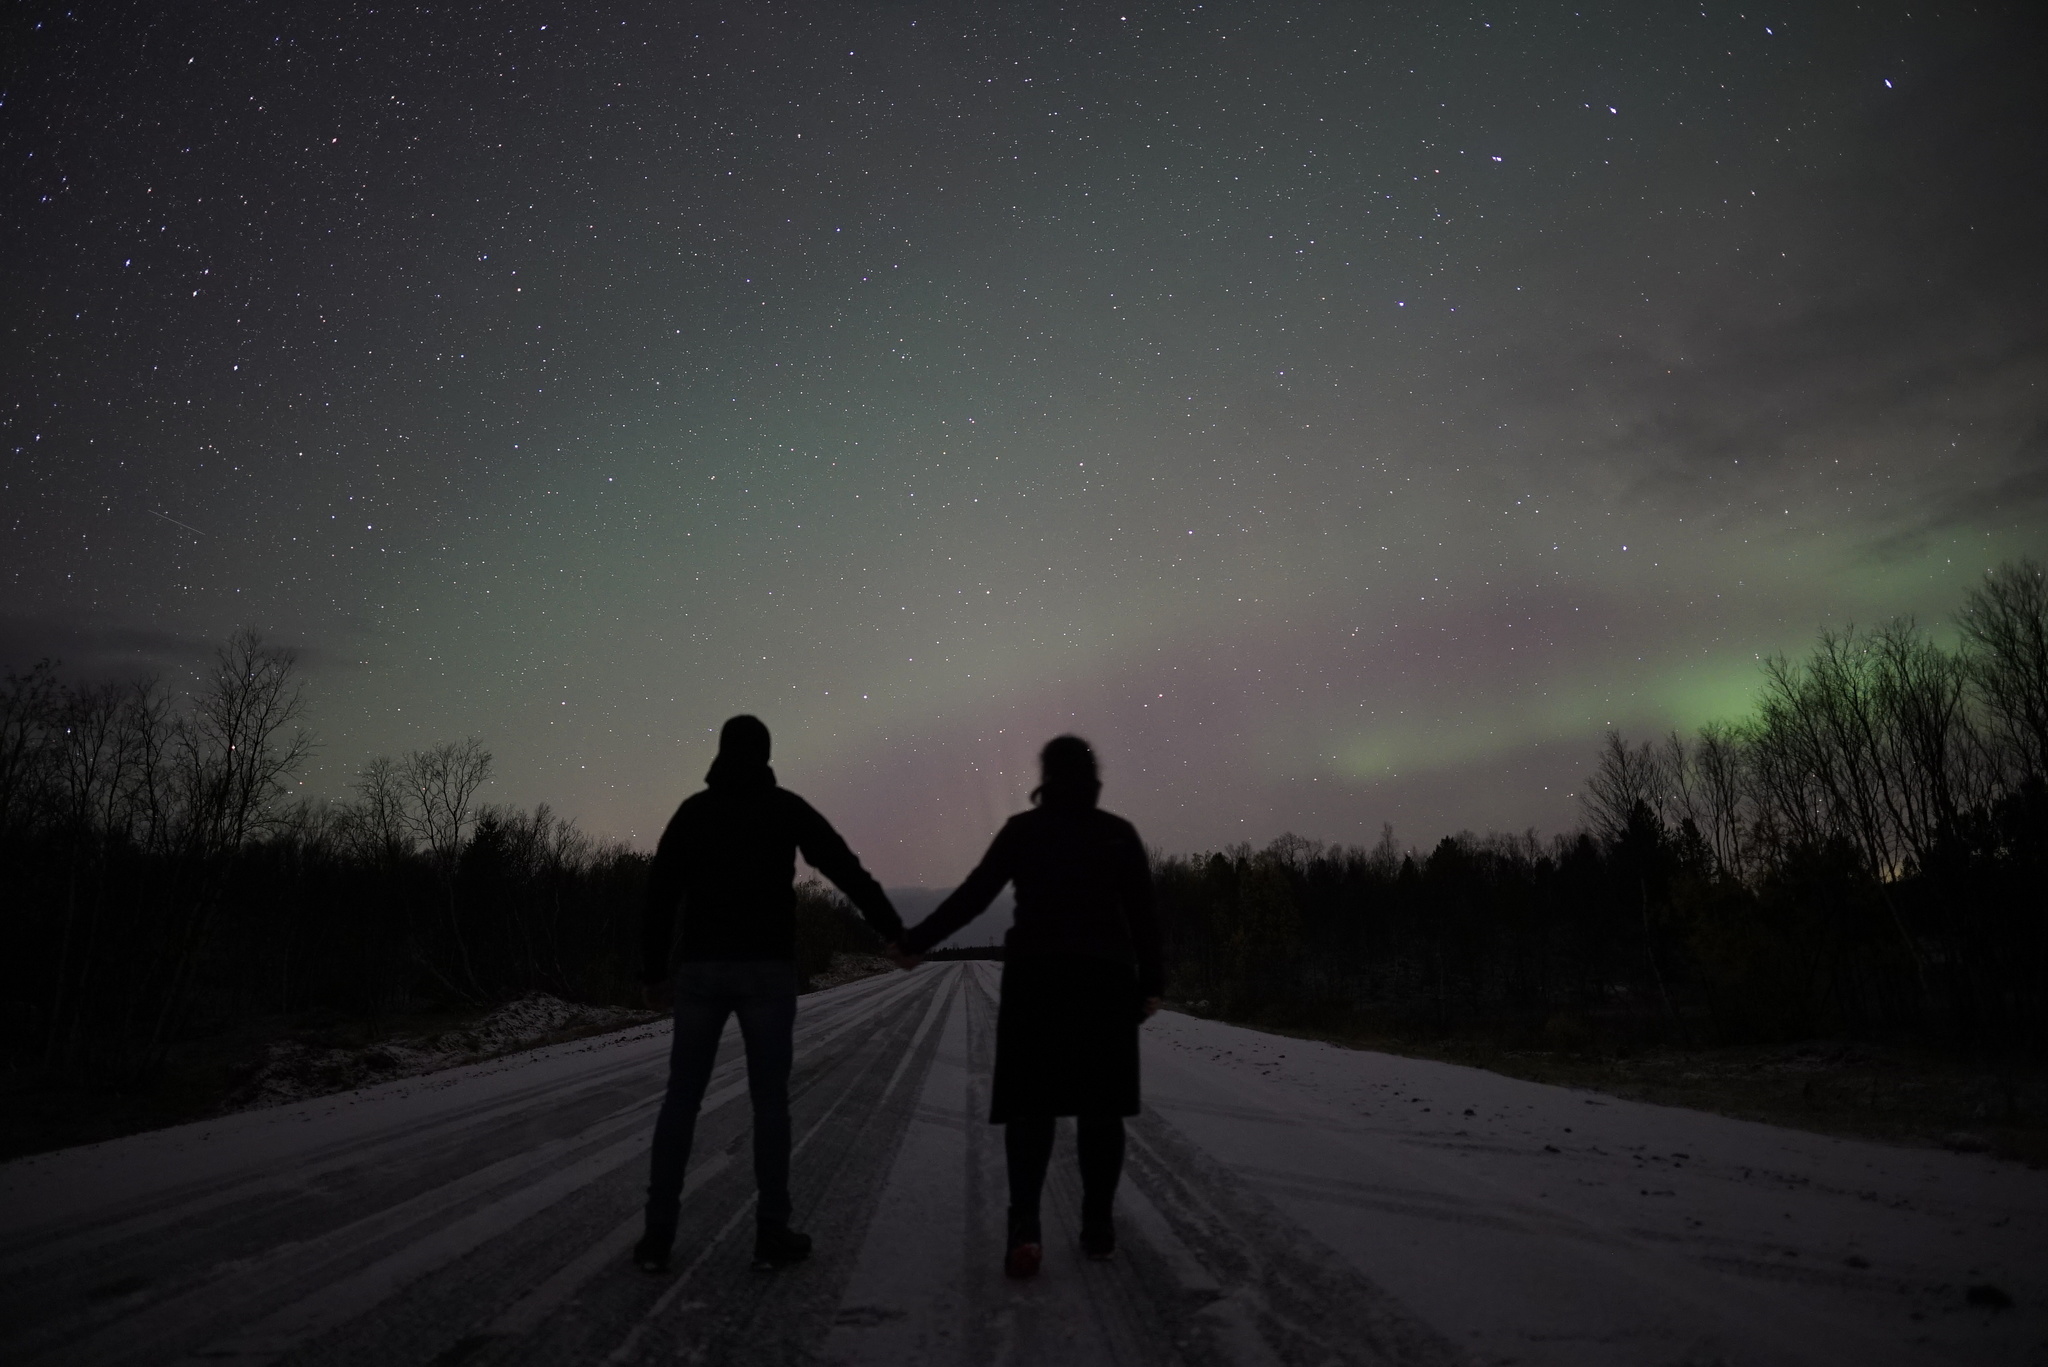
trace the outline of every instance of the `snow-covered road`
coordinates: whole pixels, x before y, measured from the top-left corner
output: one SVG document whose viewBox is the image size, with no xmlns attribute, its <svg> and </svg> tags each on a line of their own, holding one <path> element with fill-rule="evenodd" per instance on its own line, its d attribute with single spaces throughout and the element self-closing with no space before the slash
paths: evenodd
<svg viewBox="0 0 2048 1367">
<path fill-rule="evenodd" d="M 666 1027 L 650 1027 L 376 1088 L 18 1161 L 0 1168 L 0 1359 L 10 1363 L 587 1363 L 1098 1364 L 1518 1363 L 1523 1364 L 2048 1363 L 2048 1175 L 1984 1157 L 1880 1147 L 1514 1081 L 1470 1069 L 1334 1048 L 1165 1013 L 1146 1028 L 1146 1115 L 1134 1123 L 1117 1261 L 1080 1259 L 1069 1135 L 1048 1193 L 1048 1265 L 1037 1283 L 1010 1284 L 998 1270 L 1004 1197 L 1000 1133 L 983 1122 L 994 1019 L 995 966 L 951 963 L 857 983 L 802 999 L 794 1093 L 797 1218 L 819 1241 L 811 1263 L 770 1276 L 747 1269 L 751 1216 L 744 1075 L 729 1037 L 700 1123 L 675 1274 L 651 1279 L 627 1265 L 665 1057 Z M 1998 1287 L 2014 1307 L 1968 1306 L 1970 1286 Z"/>
</svg>

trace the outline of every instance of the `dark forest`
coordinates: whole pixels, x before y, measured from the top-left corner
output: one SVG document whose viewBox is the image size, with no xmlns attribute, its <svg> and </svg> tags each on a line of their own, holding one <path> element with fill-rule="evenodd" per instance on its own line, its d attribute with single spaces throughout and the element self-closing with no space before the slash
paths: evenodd
<svg viewBox="0 0 2048 1367">
<path fill-rule="evenodd" d="M 1953 649 L 1909 621 L 1823 635 L 1803 660 L 1766 660 L 1751 715 L 1652 740 L 1609 734 L 1582 793 L 1586 827 L 1564 835 L 1450 835 L 1425 852 L 1402 847 L 1390 827 L 1369 847 L 1299 839 L 1155 859 L 1176 1001 L 1203 1014 L 1303 1028 L 1368 1027 L 1424 1039 L 1483 1029 L 1568 1048 L 1597 1037 L 1689 1046 L 1823 1037 L 1908 1041 L 1985 1057 L 2040 1057 L 2048 1031 L 2048 587 L 2040 564 L 2006 564 L 1966 594 Z M 5 879 L 6 1066 L 11 1083 L 136 1084 L 193 1039 L 270 1024 L 482 1007 L 537 990 L 595 1004 L 633 1002 L 643 854 L 589 836 L 555 814 L 478 804 L 492 758 L 474 739 L 366 763 L 347 802 L 300 801 L 293 778 L 312 746 L 295 658 L 247 632 L 226 643 L 195 688 L 176 694 L 155 680 L 76 682 L 51 662 L 10 678 L 0 698 L 0 863 Z M 835 953 L 875 948 L 862 926 L 813 883 L 799 906 L 804 974 L 822 973 Z"/>
<path fill-rule="evenodd" d="M 1304 1025 L 1346 1022 L 1427 1037 L 1481 1024 L 1570 1046 L 1596 1035 L 1692 1045 L 1829 1037 L 1908 1040 L 1987 1054 L 2042 1052 L 2048 1002 L 2048 604 L 2041 566 L 2004 565 L 1965 597 L 1958 649 L 1945 650 L 1911 621 L 1823 635 L 1805 660 L 1767 659 L 1751 716 L 1642 742 L 1610 733 L 1581 795 L 1587 827 L 1565 835 L 1451 835 L 1425 854 L 1401 849 L 1389 828 L 1375 847 L 1327 846 L 1289 836 L 1264 847 L 1158 860 L 1156 875 L 1175 953 L 1180 997 L 1225 1016 Z"/>
</svg>

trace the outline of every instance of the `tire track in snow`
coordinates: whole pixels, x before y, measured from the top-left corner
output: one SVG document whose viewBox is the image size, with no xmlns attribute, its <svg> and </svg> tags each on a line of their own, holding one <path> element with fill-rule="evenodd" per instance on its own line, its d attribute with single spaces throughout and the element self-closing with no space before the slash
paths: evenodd
<svg viewBox="0 0 2048 1367">
<path fill-rule="evenodd" d="M 525 1337 L 484 1342 L 465 1362 L 554 1364 L 563 1362 L 648 1363 L 684 1360 L 736 1365 L 803 1361 L 828 1328 L 880 1187 L 877 1179 L 892 1159 L 937 1039 L 935 1027 L 955 994 L 956 982 L 947 974 L 917 975 L 888 1016 L 853 1034 L 840 1056 L 818 1060 L 816 1081 L 792 1107 L 794 1222 L 817 1240 L 812 1260 L 770 1275 L 754 1273 L 748 1264 L 754 1189 L 746 1163 L 736 1163 L 695 1202 L 685 1204 L 677 1244 L 679 1271 L 664 1279 L 630 1273 L 593 1279 L 581 1295 L 535 1325 Z"/>
<path fill-rule="evenodd" d="M 814 1360 L 829 1367 L 952 1367 L 957 1364 L 1165 1367 L 1269 1367 L 1297 1363 L 1444 1363 L 1462 1360 L 1376 1290 L 1365 1288 L 1314 1242 L 1265 1211 L 1263 1232 L 1243 1211 L 1260 1205 L 1238 1177 L 1211 1165 L 1200 1174 L 1202 1228 L 1162 1215 L 1148 1193 L 1162 1188 L 1142 1175 L 1141 1134 L 1134 1132 L 1133 1164 L 1119 1198 L 1120 1251 L 1109 1263 L 1089 1262 L 1078 1246 L 1080 1192 L 1070 1122 L 1062 1125 L 1045 1196 L 1046 1263 L 1038 1279 L 1019 1283 L 1002 1275 L 1007 1186 L 1001 1129 L 986 1122 L 997 1002 L 997 969 L 970 963 L 962 1008 L 948 1023 L 940 1058 L 936 1061 L 844 1302 Z M 1359 1334 L 1353 1317 L 1298 1315 L 1325 1332 L 1309 1333 L 1266 1308 L 1278 1299 L 1263 1283 L 1291 1279 L 1309 1295 L 1367 1302 L 1378 1310 L 1370 1334 Z M 1134 1130 L 1170 1136 L 1171 1128 L 1149 1115 Z M 1302 1275 L 1302 1264 L 1314 1265 L 1316 1282 Z"/>
<path fill-rule="evenodd" d="M 645 1101 L 647 1070 L 665 1066 L 667 1030 L 638 1027 L 621 1034 L 628 1043 L 619 1056 L 593 1058 L 573 1075 L 519 1084 L 516 1076 L 531 1059 L 595 1053 L 614 1039 L 573 1043 L 329 1097 L 98 1145 L 108 1182 L 119 1186 L 124 1150 L 178 1133 L 232 1142 L 231 1130 L 301 1123 L 349 1128 L 355 1103 L 452 1091 L 454 1082 L 496 1073 L 516 1079 L 493 1096 L 443 1108 L 446 1113 L 415 1117 L 400 1130 L 381 1128 L 324 1143 L 283 1136 L 293 1160 L 283 1172 L 259 1138 L 248 1161 L 191 1181 L 155 1186 L 132 1201 L 97 1203 L 91 1211 L 23 1222 L 0 1236 L 0 1313 L 8 1309 L 8 1293 L 40 1299 L 39 1280 L 64 1273 L 71 1260 L 103 1257 L 146 1239 L 154 1251 L 165 1254 L 179 1241 L 202 1241 L 213 1256 L 234 1255 L 238 1240 L 257 1251 L 277 1242 L 270 1225 L 283 1218 L 302 1239 L 314 1214 L 307 1203 L 332 1205 L 354 1219 L 364 1198 L 382 1202 L 432 1188 L 489 1162 L 478 1151 L 495 1147 L 510 1155 L 532 1147 L 534 1124 L 551 1124 L 561 1137 Z M 823 1030 L 862 1005 L 879 990 L 902 985 L 880 977 L 849 985 L 799 1022 L 799 1032 Z M 28 1186 L 40 1168 L 72 1158 L 75 1152 L 18 1160 L 7 1174 Z M 721 1047 L 721 1067 L 729 1076 L 737 1061 L 737 1033 L 730 1029 Z"/>
<path fill-rule="evenodd" d="M 1217 1361 L 1257 1361 L 1252 1345 L 1257 1344 L 1271 1362 L 1290 1364 L 1330 1363 L 1444 1367 L 1469 1361 L 1465 1355 L 1330 1249 L 1304 1232 L 1234 1172 L 1215 1161 L 1157 1114 L 1147 1113 L 1131 1126 L 1128 1174 L 1144 1200 L 1142 1223 L 1160 1227 L 1183 1247 L 1215 1287 L 1191 1314 L 1185 1336 Z"/>
<path fill-rule="evenodd" d="M 1124 1185 L 1118 1197 L 1119 1252 L 1109 1263 L 1090 1263 L 1079 1248 L 1080 1188 L 1071 1121 L 1062 1121 L 1044 1202 L 1047 1263 L 1041 1282 L 1018 1288 L 995 1267 L 1004 1246 L 1007 1183 L 1000 1128 L 985 1123 L 997 1004 L 996 971 L 978 967 L 968 1126 L 971 1188 L 979 1188 L 980 1228 L 970 1228 L 967 1260 L 987 1268 L 966 1361 L 986 1362 L 1262 1367 L 1266 1364 L 1369 1364 L 1373 1367 L 1446 1367 L 1467 1361 L 1447 1341 L 1277 1211 L 1236 1174 L 1210 1159 L 1153 1109 L 1126 1123 L 1129 1143 Z"/>
<path fill-rule="evenodd" d="M 525 1358 L 517 1334 L 548 1322 L 548 1307 L 520 1304 L 541 1292 L 535 1276 L 569 1249 L 595 1273 L 606 1270 L 597 1248 L 627 1232 L 620 1256 L 638 1232 L 637 1213 L 644 1197 L 645 1157 L 659 1095 L 654 1095 L 626 1155 L 605 1173 L 599 1190 L 580 1189 L 574 1202 L 546 1202 L 544 1221 L 508 1221 L 497 1240 L 476 1240 L 457 1257 L 438 1260 L 431 1275 L 412 1279 L 374 1317 L 336 1314 L 327 1322 L 337 1331 L 314 1339 L 281 1360 L 293 1363 L 489 1360 L 496 1357 Z M 747 1108 L 731 1104 L 745 1095 L 744 1063 L 735 1059 L 733 1080 L 707 1096 L 693 1153 L 693 1173 L 706 1169 L 685 1210 L 701 1223 L 718 1212 L 731 1211 L 713 1244 L 724 1241 L 752 1209 L 753 1188 L 747 1155 L 751 1121 Z M 792 1079 L 792 1113 L 803 1136 L 803 1115 L 821 1105 L 819 1096 L 848 1091 L 847 1056 L 876 1048 L 877 1037 L 892 1037 L 923 995 L 917 984 L 897 982 L 893 991 L 868 997 L 867 1009 L 835 1016 L 832 1024 L 800 1042 Z M 472 1333 L 462 1330 L 509 1299 L 512 1303 Z M 688 1219 L 678 1252 L 688 1258 Z M 564 1302 L 582 1287 L 568 1287 Z M 550 1353 L 538 1360 L 565 1360 Z"/>
<path fill-rule="evenodd" d="M 10 1360 L 79 1363 L 162 1360 L 165 1351 L 193 1351 L 228 1324 L 263 1326 L 256 1337 L 215 1343 L 213 1353 L 228 1360 L 264 1361 L 396 1292 L 409 1278 L 443 1264 L 611 1173 L 640 1167 L 665 1071 L 666 1037 L 655 1051 L 601 1068 L 609 1076 L 593 1086 L 585 1075 L 514 1087 L 509 1097 L 430 1123 L 427 1143 L 414 1142 L 415 1130 L 364 1135 L 354 1145 L 312 1144 L 314 1175 L 342 1193 L 329 1197 L 318 1183 L 261 1169 L 245 1174 L 246 1196 L 221 1178 L 191 1183 L 142 1203 L 140 1212 L 115 1208 L 45 1262 L 26 1255 L 39 1300 L 14 1287 L 5 1346 Z M 799 1028 L 798 1055 L 813 1055 L 915 989 L 900 979 L 880 979 L 844 988 L 844 998 L 807 1013 Z M 745 1093 L 735 1031 L 730 1030 L 706 1105 L 714 1116 Z M 544 1137 L 563 1113 L 585 1121 L 594 1092 L 610 1102 L 595 1122 L 567 1137 Z M 94 1297 L 91 1287 L 109 1282 L 142 1285 L 122 1296 Z M 140 1236 L 180 1218 L 159 1239 Z M 379 1207 L 364 1215 L 362 1201 L 380 1197 Z"/>
</svg>

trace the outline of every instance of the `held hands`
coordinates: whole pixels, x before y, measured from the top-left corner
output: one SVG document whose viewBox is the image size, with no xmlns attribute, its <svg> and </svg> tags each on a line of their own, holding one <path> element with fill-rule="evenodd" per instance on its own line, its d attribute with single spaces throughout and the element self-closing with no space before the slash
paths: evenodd
<svg viewBox="0 0 2048 1367">
<path fill-rule="evenodd" d="M 884 949 L 885 957 L 899 969 L 908 972 L 923 962 L 923 956 L 906 953 L 898 943 L 890 942 Z"/>
<path fill-rule="evenodd" d="M 1162 998 L 1154 996 L 1145 998 L 1142 1005 L 1142 1017 L 1148 1019 L 1156 1013 L 1162 1004 Z"/>
</svg>

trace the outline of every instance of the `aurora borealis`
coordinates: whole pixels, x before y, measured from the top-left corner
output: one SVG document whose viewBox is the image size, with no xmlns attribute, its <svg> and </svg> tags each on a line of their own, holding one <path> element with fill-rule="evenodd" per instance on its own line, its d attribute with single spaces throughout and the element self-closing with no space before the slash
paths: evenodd
<svg viewBox="0 0 2048 1367">
<path fill-rule="evenodd" d="M 1330 841 L 1565 824 L 1603 728 L 1645 733 L 1740 713 L 1761 652 L 1801 649 L 1818 628 L 1914 612 L 1936 628 L 1983 568 L 2048 547 L 2048 51 L 2038 7 L 1059 6 L 503 6 L 469 9 L 282 6 L 187 12 L 20 10 L 6 101 L 5 660 L 15 670 L 48 653 L 85 672 L 181 671 L 241 624 L 302 649 L 320 748 L 305 791 L 337 796 L 368 757 L 475 734 L 497 755 L 491 801 L 553 804 L 594 832 L 647 843 L 702 772 L 724 716 L 752 710 L 774 729 L 778 773 L 827 813 L 885 882 L 951 884 L 1029 788 L 1036 745 L 1071 728 L 1099 746 L 1111 805 L 1169 851 L 1293 832 Z"/>
</svg>

